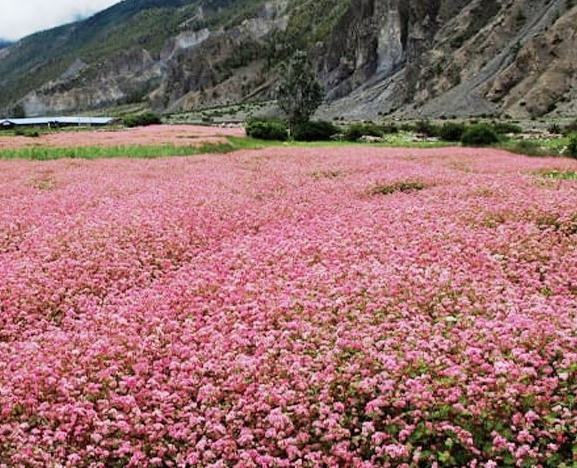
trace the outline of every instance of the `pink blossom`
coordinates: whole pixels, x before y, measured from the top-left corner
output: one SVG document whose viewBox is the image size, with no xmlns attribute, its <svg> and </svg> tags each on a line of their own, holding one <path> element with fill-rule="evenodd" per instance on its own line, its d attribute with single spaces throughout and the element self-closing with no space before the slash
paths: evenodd
<svg viewBox="0 0 577 468">
<path fill-rule="evenodd" d="M 577 417 L 571 398 L 577 393 L 577 321 L 577 255 L 574 219 L 577 184 L 572 180 L 552 182 L 539 174 L 544 170 L 577 170 L 575 160 L 526 158 L 499 151 L 472 149 L 284 148 L 157 160 L 62 160 L 50 162 L 0 161 L 0 462 L 10 466 L 381 466 L 442 465 L 442 457 L 456 456 L 456 465 L 494 467 L 512 455 L 518 464 L 545 466 L 554 453 L 569 453 Z M 413 180 L 423 181 L 424 190 L 378 194 L 373 188 Z"/>
</svg>

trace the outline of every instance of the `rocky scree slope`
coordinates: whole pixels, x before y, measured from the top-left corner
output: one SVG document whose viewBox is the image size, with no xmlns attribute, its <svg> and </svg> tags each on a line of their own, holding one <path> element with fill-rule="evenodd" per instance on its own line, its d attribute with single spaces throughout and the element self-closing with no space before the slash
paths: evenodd
<svg viewBox="0 0 577 468">
<path fill-rule="evenodd" d="M 429 117 L 482 115 L 510 115 L 516 117 L 577 115 L 577 4 L 570 0 L 270 0 L 127 0 L 84 21 L 31 36 L 3 50 L 0 56 L 0 108 L 7 113 L 17 110 L 28 115 L 86 110 L 135 102 L 166 113 L 272 97 L 279 63 L 298 48 L 307 50 L 326 89 L 327 102 L 318 113 L 323 117 L 374 118 L 380 116 Z"/>
</svg>

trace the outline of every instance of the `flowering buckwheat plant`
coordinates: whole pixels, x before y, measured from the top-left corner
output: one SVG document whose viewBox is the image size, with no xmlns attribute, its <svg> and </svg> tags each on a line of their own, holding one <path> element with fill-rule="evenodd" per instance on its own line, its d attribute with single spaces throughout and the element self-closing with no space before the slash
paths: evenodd
<svg viewBox="0 0 577 468">
<path fill-rule="evenodd" d="M 576 170 L 575 162 L 557 159 L 529 159 L 490 149 L 395 150 L 371 148 L 313 149 L 279 148 L 221 156 L 143 160 L 0 162 L 0 466 L 53 467 L 430 467 L 549 467 L 576 466 L 577 416 L 577 182 L 540 177 L 542 169 Z"/>
</svg>

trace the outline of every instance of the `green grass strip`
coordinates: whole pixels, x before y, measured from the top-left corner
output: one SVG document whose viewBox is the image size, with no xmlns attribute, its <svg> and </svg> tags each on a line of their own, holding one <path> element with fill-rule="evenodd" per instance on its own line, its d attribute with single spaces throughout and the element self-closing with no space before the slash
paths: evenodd
<svg viewBox="0 0 577 468">
<path fill-rule="evenodd" d="M 260 149 L 273 145 L 253 139 L 240 137 L 228 137 L 226 142 L 218 143 L 209 143 L 197 146 L 157 145 L 93 146 L 59 147 L 34 146 L 16 149 L 0 149 L 0 160 L 7 160 L 18 159 L 44 161 L 68 158 L 73 159 L 136 158 L 147 159 L 176 156 L 188 156 L 204 154 L 223 154 L 244 149 Z"/>
<path fill-rule="evenodd" d="M 559 170 L 551 169 L 553 170 L 549 170 L 541 171 L 537 172 L 537 175 L 544 177 L 553 179 L 558 180 L 577 180 L 577 172 L 568 170 L 567 171 Z"/>
<path fill-rule="evenodd" d="M 405 135 L 389 136 L 384 142 L 366 143 L 342 141 L 304 142 L 289 142 L 267 141 L 243 137 L 227 137 L 227 142 L 217 143 L 210 143 L 198 146 L 158 145 L 94 146 L 58 147 L 34 146 L 16 149 L 0 149 L 0 160 L 7 160 L 16 159 L 46 161 L 66 158 L 75 159 L 134 158 L 149 159 L 174 156 L 189 156 L 203 154 L 223 154 L 239 150 L 263 149 L 268 147 L 283 146 L 315 148 L 356 147 L 370 146 L 381 147 L 428 148 L 452 146 L 457 144 L 443 141 L 420 141 L 412 139 Z M 505 149 L 522 154 L 537 156 L 559 155 L 561 146 L 566 139 L 557 139 L 553 141 L 525 142 L 511 141 L 497 146 Z"/>
<path fill-rule="evenodd" d="M 129 158 L 139 158 L 148 159 L 172 156 L 185 156 L 212 153 L 227 153 L 238 149 L 231 141 L 226 143 L 208 144 L 197 146 L 184 146 L 166 145 L 148 146 L 140 145 L 118 146 L 47 147 L 37 146 L 15 149 L 0 149 L 0 159 L 20 159 L 46 161 L 66 158 L 77 159 Z"/>
</svg>

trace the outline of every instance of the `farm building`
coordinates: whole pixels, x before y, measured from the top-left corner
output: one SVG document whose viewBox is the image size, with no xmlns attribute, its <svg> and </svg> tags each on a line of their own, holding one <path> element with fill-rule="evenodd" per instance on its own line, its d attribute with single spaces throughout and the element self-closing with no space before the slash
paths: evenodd
<svg viewBox="0 0 577 468">
<path fill-rule="evenodd" d="M 114 119 L 109 117 L 36 117 L 32 118 L 10 118 L 0 119 L 0 129 L 6 129 L 24 126 L 32 126 L 36 127 L 43 126 L 53 127 L 74 126 L 99 126 L 108 125 L 113 122 Z"/>
</svg>

